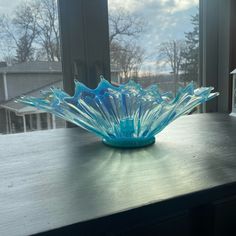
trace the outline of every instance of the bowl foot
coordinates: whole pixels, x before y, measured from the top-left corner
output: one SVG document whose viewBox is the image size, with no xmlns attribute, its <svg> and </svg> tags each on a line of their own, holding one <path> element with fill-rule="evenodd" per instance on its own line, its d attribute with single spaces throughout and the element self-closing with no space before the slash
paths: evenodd
<svg viewBox="0 0 236 236">
<path fill-rule="evenodd" d="M 136 148 L 145 147 L 153 144 L 154 142 L 155 144 L 155 137 L 150 137 L 152 138 L 145 138 L 147 139 L 141 138 L 132 138 L 114 139 L 103 139 L 103 143 L 109 146 L 120 148 Z"/>
</svg>

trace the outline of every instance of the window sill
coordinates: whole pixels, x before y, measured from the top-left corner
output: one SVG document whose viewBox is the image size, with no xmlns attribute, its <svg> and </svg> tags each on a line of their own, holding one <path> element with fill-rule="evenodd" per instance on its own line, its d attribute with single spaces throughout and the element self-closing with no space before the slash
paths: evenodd
<svg viewBox="0 0 236 236">
<path fill-rule="evenodd" d="M 92 229 L 90 224 L 85 222 L 93 219 L 95 226 L 97 221 L 101 230 L 123 227 L 133 217 L 127 212 L 135 212 L 141 217 L 146 218 L 168 213 L 185 210 L 191 207 L 220 199 L 236 193 L 236 174 L 235 169 L 236 161 L 235 157 L 236 149 L 236 118 L 222 114 L 198 114 L 181 118 L 173 123 L 157 136 L 155 145 L 143 149 L 127 150 L 114 149 L 104 145 L 94 136 L 86 132 L 80 131 L 76 128 L 37 132 L 4 136 L 0 136 L 0 154 L 1 204 L 0 235 L 26 235 L 39 233 L 57 229 L 66 230 L 74 227 L 79 230 Z M 160 210 L 165 205 L 165 211 Z M 117 220 L 111 222 L 112 217 Z M 140 208 L 142 213 L 137 213 Z M 155 214 L 151 209 L 155 209 Z"/>
</svg>

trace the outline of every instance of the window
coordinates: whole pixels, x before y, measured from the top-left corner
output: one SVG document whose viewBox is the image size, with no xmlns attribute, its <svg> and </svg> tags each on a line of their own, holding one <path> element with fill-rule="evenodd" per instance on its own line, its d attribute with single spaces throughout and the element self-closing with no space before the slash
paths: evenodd
<svg viewBox="0 0 236 236">
<path fill-rule="evenodd" d="M 221 94 L 218 98 L 208 103 L 203 111 L 211 112 L 215 111 L 228 112 L 229 90 L 229 72 L 233 69 L 231 64 L 234 60 L 234 44 L 233 37 L 229 38 L 229 34 L 233 36 L 233 31 L 235 24 L 233 19 L 235 6 L 233 1 L 207 0 L 192 1 L 178 0 L 137 1 L 133 0 L 122 1 L 114 0 L 101 0 L 97 1 L 73 0 L 68 5 L 67 1 L 59 0 L 60 6 L 60 14 L 62 34 L 64 67 L 64 75 L 67 79 L 64 85 L 66 90 L 72 94 L 74 88 L 73 79 L 78 71 L 78 77 L 86 84 L 91 87 L 95 87 L 99 80 L 98 75 L 102 73 L 107 79 L 110 79 L 110 72 L 107 45 L 111 44 L 109 41 L 115 42 L 111 51 L 111 70 L 113 66 L 115 73 L 111 76 L 113 83 L 119 83 L 131 78 L 140 82 L 145 86 L 157 82 L 163 90 L 170 90 L 164 86 L 163 80 L 167 82 L 165 76 L 168 75 L 169 81 L 168 87 L 172 86 L 172 92 L 176 92 L 178 85 L 183 85 L 191 80 L 201 86 L 213 86 Z M 191 22 L 192 17 L 197 15 L 199 9 L 199 61 L 197 58 L 198 51 L 195 43 L 193 48 L 189 43 L 186 52 L 184 49 L 184 63 L 173 70 L 164 53 L 158 53 L 160 48 L 160 44 L 170 40 L 171 41 L 177 55 L 177 41 L 186 40 L 186 33 L 191 33 L 187 36 L 191 38 L 191 34 L 195 31 L 194 26 Z M 111 20 L 112 12 L 119 13 L 120 7 L 125 12 L 125 16 L 131 17 L 132 22 L 136 16 L 143 21 L 143 33 L 137 32 L 136 37 L 127 37 L 124 35 L 113 40 L 112 34 Z M 144 50 L 143 58 L 141 53 L 142 63 L 135 63 L 129 68 L 129 72 L 120 69 L 122 64 L 119 59 L 124 57 L 118 56 L 118 61 L 116 58 L 117 52 L 123 52 L 124 55 L 131 51 L 130 48 L 125 47 L 124 41 L 129 42 Z M 110 37 L 107 31 L 107 8 L 109 8 L 110 22 Z M 195 54 L 194 59 L 189 58 L 189 51 Z M 193 71 L 199 71 L 198 81 L 195 79 L 197 74 Z M 122 45 L 117 45 L 116 41 L 122 42 Z M 158 73 L 158 80 L 155 78 Z M 120 50 L 112 50 L 116 48 Z M 194 74 L 195 78 L 191 78 Z"/>
<path fill-rule="evenodd" d="M 184 86 L 192 80 L 198 85 L 199 51 L 199 4 L 198 0 L 191 1 L 181 0 L 178 1 L 174 0 L 155 0 L 147 1 L 129 0 L 125 1 L 112 0 L 108 0 L 109 14 L 109 25 L 110 33 L 109 35 L 110 45 L 111 70 L 116 72 L 111 74 L 111 79 L 114 84 L 125 82 L 130 79 L 137 81 L 145 87 L 153 83 L 158 84 L 160 89 L 176 93 L 179 87 Z"/>
<path fill-rule="evenodd" d="M 19 0 L 13 0 L 9 2 L 0 0 L 0 93 L 0 134 L 6 134 L 56 128 L 65 127 L 65 122 L 59 119 L 55 119 L 54 115 L 45 113 L 34 108 L 15 103 L 14 100 L 21 95 L 40 96 L 40 90 L 49 90 L 51 86 L 62 87 L 62 73 L 59 30 L 57 0 L 31 0 L 27 1 Z"/>
<path fill-rule="evenodd" d="M 95 87 L 99 80 L 99 75 L 103 75 L 115 85 L 132 79 L 140 83 L 145 87 L 154 83 L 158 84 L 161 90 L 176 92 L 178 88 L 193 80 L 198 85 L 214 86 L 221 94 L 218 100 L 208 103 L 205 111 L 228 111 L 229 89 L 229 72 L 236 66 L 232 64 L 233 60 L 229 61 L 229 55 L 233 59 L 234 45 L 233 37 L 229 40 L 229 27 L 236 28 L 233 19 L 229 20 L 230 9 L 235 9 L 233 1 L 199 0 L 188 1 L 184 0 L 153 0 L 147 1 L 129 0 L 125 1 L 111 0 L 100 0 L 96 1 L 76 0 L 67 1 L 59 0 L 59 10 L 63 54 L 63 78 L 62 73 L 57 7 L 57 0 L 13 0 L 8 2 L 0 0 L 0 133 L 4 134 L 56 128 L 65 126 L 65 122 L 50 114 L 42 113 L 34 109 L 14 103 L 14 99 L 23 94 L 39 96 L 41 90 L 47 90 L 52 86 L 61 87 L 64 78 L 64 88 L 68 93 L 73 94 L 74 88 L 73 78 L 78 78 L 90 87 Z M 108 13 L 110 31 L 108 32 L 107 21 Z M 232 68 L 229 70 L 229 63 Z"/>
</svg>

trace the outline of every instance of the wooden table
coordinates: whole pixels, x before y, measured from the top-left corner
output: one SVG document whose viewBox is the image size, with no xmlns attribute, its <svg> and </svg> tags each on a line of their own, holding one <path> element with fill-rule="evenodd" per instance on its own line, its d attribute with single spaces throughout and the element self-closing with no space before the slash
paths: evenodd
<svg viewBox="0 0 236 236">
<path fill-rule="evenodd" d="M 229 230 L 233 231 L 236 223 L 236 157 L 236 119 L 223 114 L 198 114 L 180 118 L 171 124 L 156 137 L 156 143 L 150 147 L 132 150 L 113 149 L 102 144 L 98 138 L 77 128 L 53 130 L 0 136 L 0 236 L 37 234 L 48 235 L 139 235 L 204 235 L 232 235 Z"/>
</svg>

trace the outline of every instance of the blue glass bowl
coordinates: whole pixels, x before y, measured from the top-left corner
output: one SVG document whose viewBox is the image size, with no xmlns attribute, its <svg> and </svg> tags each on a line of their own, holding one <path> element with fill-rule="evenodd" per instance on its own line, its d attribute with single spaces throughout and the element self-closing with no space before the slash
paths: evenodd
<svg viewBox="0 0 236 236">
<path fill-rule="evenodd" d="M 111 85 L 106 79 L 102 79 L 96 89 L 91 89 L 79 82 L 75 80 L 75 94 L 71 97 L 61 89 L 53 88 L 49 91 L 42 92 L 42 97 L 38 98 L 26 96 L 22 96 L 17 101 L 54 114 L 59 117 L 75 124 L 95 134 L 101 138 L 105 144 L 116 147 L 129 148 L 141 147 L 149 145 L 155 142 L 155 135 L 164 129 L 170 123 L 182 115 L 187 114 L 195 107 L 219 95 L 219 93 L 212 93 L 213 87 L 203 87 L 195 89 L 193 83 L 188 84 L 185 88 L 181 88 L 174 99 L 170 93 L 161 93 L 156 85 L 152 85 L 145 90 L 137 83 L 131 81 L 118 87 Z"/>
</svg>

